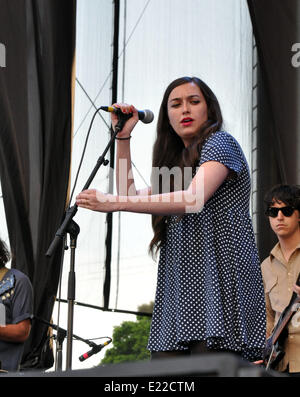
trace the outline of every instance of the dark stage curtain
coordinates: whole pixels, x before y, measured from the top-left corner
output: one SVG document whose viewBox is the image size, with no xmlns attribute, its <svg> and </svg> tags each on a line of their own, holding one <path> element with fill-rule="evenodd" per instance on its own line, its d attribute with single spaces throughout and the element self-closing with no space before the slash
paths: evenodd
<svg viewBox="0 0 300 397">
<path fill-rule="evenodd" d="M 300 0 L 248 0 L 248 4 L 252 22 L 257 47 L 259 63 L 258 92 L 257 152 L 258 170 L 258 208 L 259 212 L 258 231 L 258 243 L 261 259 L 265 258 L 276 241 L 275 236 L 270 230 L 269 224 L 263 214 L 263 199 L 265 192 L 274 185 L 283 183 L 300 184 L 300 122 L 299 113 L 300 91 L 300 65 L 293 61 L 297 55 L 295 51 L 295 43 L 300 43 Z"/>
<path fill-rule="evenodd" d="M 12 256 L 12 266 L 26 273 L 31 279 L 34 290 L 34 313 L 36 317 L 50 321 L 58 284 L 62 255 L 62 245 L 49 260 L 45 254 L 63 218 L 68 191 L 70 164 L 72 117 L 72 75 L 75 41 L 76 0 L 0 0 L 0 41 L 6 48 L 6 65 L 0 69 L 0 167 L 3 196 Z M 43 352 L 48 330 L 47 326 L 35 319 L 30 338 L 26 344 L 23 361 L 23 367 L 47 368 L 53 364 L 53 351 Z"/>
</svg>

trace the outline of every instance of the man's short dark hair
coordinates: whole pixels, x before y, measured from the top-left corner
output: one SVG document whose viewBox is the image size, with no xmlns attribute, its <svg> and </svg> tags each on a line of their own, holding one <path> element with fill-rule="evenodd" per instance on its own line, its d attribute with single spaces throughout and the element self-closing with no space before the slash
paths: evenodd
<svg viewBox="0 0 300 397">
<path fill-rule="evenodd" d="M 299 211 L 300 211 L 300 185 L 276 185 L 269 190 L 266 194 L 264 198 L 264 202 L 267 208 L 271 207 L 275 203 L 281 202 L 289 206 L 293 207 Z"/>
<path fill-rule="evenodd" d="M 4 267 L 5 266 L 8 261 L 9 263 L 10 257 L 10 253 L 8 248 L 4 241 L 0 238 L 0 268 Z"/>
</svg>

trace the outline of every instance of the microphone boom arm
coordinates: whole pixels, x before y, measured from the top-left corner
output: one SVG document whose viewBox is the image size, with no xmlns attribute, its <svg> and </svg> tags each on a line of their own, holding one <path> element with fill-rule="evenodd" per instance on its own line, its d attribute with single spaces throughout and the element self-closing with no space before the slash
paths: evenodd
<svg viewBox="0 0 300 397">
<path fill-rule="evenodd" d="M 128 115 L 127 117 L 120 117 L 117 125 L 111 136 L 110 140 L 101 156 L 99 157 L 95 166 L 84 186 L 82 190 L 88 189 L 96 174 L 102 164 L 107 165 L 109 161 L 105 159 L 105 156 L 112 145 L 117 135 L 122 129 L 127 120 L 132 116 Z M 75 204 L 67 210 L 65 217 L 63 222 L 57 231 L 53 240 L 46 253 L 46 257 L 51 257 L 56 250 L 60 242 L 66 234 L 68 226 L 77 212 L 78 208 L 77 204 Z"/>
</svg>

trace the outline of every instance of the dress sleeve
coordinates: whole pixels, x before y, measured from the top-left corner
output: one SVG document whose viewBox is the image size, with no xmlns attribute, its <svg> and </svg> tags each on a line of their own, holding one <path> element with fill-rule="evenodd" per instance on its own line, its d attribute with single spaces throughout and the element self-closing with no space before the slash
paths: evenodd
<svg viewBox="0 0 300 397">
<path fill-rule="evenodd" d="M 216 161 L 221 163 L 231 170 L 238 176 L 239 176 L 241 172 L 246 161 L 244 155 L 240 146 L 236 140 L 232 136 L 226 132 L 222 131 L 218 131 L 207 140 L 202 149 L 199 164 L 200 167 L 203 163 L 210 161 Z"/>
</svg>

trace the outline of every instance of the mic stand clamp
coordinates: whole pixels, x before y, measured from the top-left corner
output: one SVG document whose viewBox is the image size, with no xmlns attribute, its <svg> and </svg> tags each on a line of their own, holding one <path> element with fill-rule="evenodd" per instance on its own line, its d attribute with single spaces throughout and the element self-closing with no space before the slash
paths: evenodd
<svg viewBox="0 0 300 397">
<path fill-rule="evenodd" d="M 115 131 L 116 135 L 115 136 L 122 130 L 124 126 L 128 119 L 129 120 L 132 116 L 132 114 L 125 114 L 121 112 L 118 112 L 118 122 L 115 127 Z"/>
<path fill-rule="evenodd" d="M 57 371 L 61 371 L 62 369 L 62 351 L 64 339 L 65 339 L 67 335 L 67 331 L 66 330 L 59 327 L 57 330 L 57 334 L 56 336 L 57 342 L 56 346 L 57 358 L 57 362 L 56 367 Z"/>
</svg>

